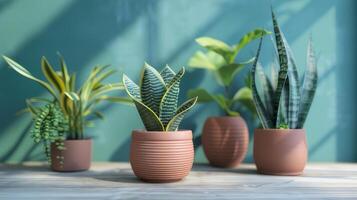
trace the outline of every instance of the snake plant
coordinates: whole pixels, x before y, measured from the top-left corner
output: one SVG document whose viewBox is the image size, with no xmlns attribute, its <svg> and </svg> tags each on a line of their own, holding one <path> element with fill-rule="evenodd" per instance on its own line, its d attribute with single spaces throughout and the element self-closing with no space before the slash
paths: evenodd
<svg viewBox="0 0 357 200">
<path fill-rule="evenodd" d="M 271 33 L 269 31 L 262 29 L 255 29 L 244 35 L 237 44 L 231 46 L 222 41 L 209 37 L 201 37 L 196 39 L 196 42 L 207 50 L 206 52 L 198 51 L 190 58 L 188 65 L 193 68 L 206 69 L 214 74 L 219 85 L 224 88 L 224 94 L 213 94 L 202 88 L 193 89 L 188 92 L 188 97 L 198 96 L 198 102 L 204 103 L 213 101 L 217 103 L 220 108 L 227 114 L 225 115 L 234 116 L 239 115 L 239 113 L 234 110 L 235 103 L 239 103 L 255 114 L 255 110 L 252 98 L 252 93 L 250 87 L 249 75 L 245 82 L 246 86 L 239 88 L 234 95 L 230 95 L 233 80 L 244 67 L 254 61 L 254 57 L 244 62 L 236 62 L 236 57 L 244 47 L 253 41 Z"/>
<path fill-rule="evenodd" d="M 303 127 L 305 121 L 316 91 L 318 76 L 315 56 L 310 37 L 307 50 L 307 69 L 306 67 L 304 78 L 302 84 L 300 81 L 296 63 L 292 52 L 279 26 L 273 11 L 272 12 L 272 18 L 275 36 L 275 46 L 279 63 L 279 71 L 277 75 L 273 72 L 271 81 L 267 76 L 258 60 L 262 44 L 262 38 L 260 42 L 255 60 L 251 72 L 252 80 L 251 85 L 253 92 L 253 97 L 259 118 L 264 128 L 280 128 L 299 129 Z M 261 87 L 263 91 L 263 98 L 260 97 L 258 93 L 255 78 L 257 72 L 261 83 Z"/>
<path fill-rule="evenodd" d="M 186 70 L 183 67 L 177 74 L 168 66 L 164 67 L 162 71 L 158 72 L 155 68 L 145 63 L 141 73 L 139 85 L 135 84 L 129 77 L 124 74 L 123 77 L 123 83 L 126 91 L 134 103 L 145 127 L 147 131 L 177 131 L 180 124 L 184 116 L 195 104 L 197 100 L 197 97 L 192 98 L 185 102 L 181 106 L 177 107 L 181 80 Z"/>
<path fill-rule="evenodd" d="M 47 158 L 50 164 L 50 144 L 54 143 L 57 149 L 61 151 L 65 149 L 63 142 L 66 139 L 84 139 L 83 131 L 84 127 L 92 123 L 87 117 L 95 116 L 103 119 L 103 115 L 98 111 L 94 110 L 97 104 L 104 100 L 116 102 L 130 102 L 130 99 L 119 97 L 113 97 L 105 95 L 106 93 L 117 90 L 124 90 L 123 83 L 104 83 L 102 82 L 116 71 L 108 68 L 108 66 L 98 66 L 94 67 L 81 87 L 76 88 L 76 73 L 69 74 L 64 58 L 59 54 L 60 62 L 60 71 L 55 71 L 45 57 L 41 57 L 41 68 L 47 82 L 34 77 L 27 69 L 8 57 L 3 56 L 4 60 L 8 63 L 11 68 L 21 75 L 36 82 L 44 88 L 51 94 L 51 98 L 41 98 L 35 97 L 26 100 L 27 106 L 27 110 L 32 113 L 34 124 L 31 135 L 35 143 L 42 143 Z M 63 163 L 63 157 L 58 156 L 61 166 Z M 38 106 L 34 106 L 34 103 L 43 103 L 46 105 Z"/>
</svg>

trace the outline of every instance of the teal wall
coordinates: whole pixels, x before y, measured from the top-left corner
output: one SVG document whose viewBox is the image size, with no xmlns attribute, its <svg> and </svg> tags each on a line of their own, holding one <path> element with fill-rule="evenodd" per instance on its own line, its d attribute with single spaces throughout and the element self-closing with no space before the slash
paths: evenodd
<svg viewBox="0 0 357 200">
<path fill-rule="evenodd" d="M 108 0 L 104 1 L 94 0 L 30 0 L 0 0 L 0 54 L 5 54 L 14 58 L 32 71 L 35 75 L 40 76 L 39 59 L 43 54 L 53 62 L 57 62 L 56 54 L 57 50 L 64 55 L 70 68 L 80 73 L 82 78 L 86 76 L 92 65 L 99 64 L 111 64 L 120 71 L 111 81 L 119 81 L 123 70 L 131 77 L 137 77 L 144 60 L 158 67 L 169 64 L 176 69 L 186 64 L 191 54 L 198 49 L 193 39 L 199 36 L 213 36 L 232 44 L 237 42 L 244 33 L 256 27 L 271 29 L 270 6 L 272 4 L 276 12 L 283 30 L 295 53 L 301 72 L 305 66 L 306 46 L 309 35 L 312 35 L 318 57 L 318 66 L 320 79 L 317 94 L 305 126 L 308 134 L 309 156 L 310 161 L 357 161 L 356 103 L 356 24 L 357 2 L 352 0 L 325 0 L 273 1 L 253 0 L 249 1 L 237 0 Z M 44 91 L 32 82 L 17 75 L 1 61 L 0 66 L 0 162 L 13 162 L 44 159 L 41 149 L 33 144 L 28 131 L 31 126 L 31 119 L 28 115 L 16 116 L 16 112 L 25 106 L 24 99 L 29 97 L 45 95 Z M 97 121 L 96 126 L 86 130 L 87 135 L 94 137 L 94 161 L 117 160 L 127 160 L 130 142 L 130 133 L 132 129 L 139 129 L 143 127 L 134 108 L 120 105 L 104 105 L 102 108 L 106 116 L 105 121 Z M 214 104 L 199 105 L 185 120 L 181 127 L 193 129 L 196 139 L 196 161 L 206 161 L 199 143 L 199 137 L 204 120 L 209 116 L 222 114 Z M 211 75 L 202 71 L 188 71 L 183 83 L 183 94 L 191 87 L 203 86 L 213 92 L 221 89 L 215 83 Z M 270 40 L 265 39 L 262 61 L 267 65 L 271 60 L 272 54 Z M 247 47 L 238 59 L 245 59 L 255 54 L 257 42 Z M 241 86 L 243 75 L 237 77 L 235 88 Z M 246 161 L 251 161 L 251 145 Z M 253 128 L 252 119 L 248 117 L 251 131 Z"/>
</svg>

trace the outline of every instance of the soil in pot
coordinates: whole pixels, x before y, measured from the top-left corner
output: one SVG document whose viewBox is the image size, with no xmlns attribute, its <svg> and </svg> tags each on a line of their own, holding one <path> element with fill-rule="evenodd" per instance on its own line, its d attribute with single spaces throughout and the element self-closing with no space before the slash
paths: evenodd
<svg viewBox="0 0 357 200">
<path fill-rule="evenodd" d="M 92 150 L 92 139 L 84 139 L 82 140 L 65 140 L 64 142 L 65 150 L 61 151 L 56 148 L 55 144 L 51 144 L 51 160 L 52 164 L 51 166 L 52 170 L 56 171 L 65 172 L 70 172 L 88 170 L 91 164 Z M 63 165 L 60 163 L 61 159 L 56 156 L 63 157 Z"/>
<path fill-rule="evenodd" d="M 148 182 L 154 182 L 159 183 L 179 181 L 188 175 L 192 167 L 194 157 L 194 153 L 192 137 L 192 132 L 188 130 L 185 130 L 173 132 L 165 132 L 145 131 L 135 130 L 132 134 L 132 139 L 130 155 L 130 163 L 135 175 L 142 180 Z"/>
<path fill-rule="evenodd" d="M 256 129 L 254 133 L 254 148 L 253 153 L 256 166 L 259 173 L 273 175 L 298 175 L 302 174 L 307 160 L 307 154 L 306 135 L 304 129 Z"/>
<path fill-rule="evenodd" d="M 229 117 L 211 117 L 207 119 L 204 125 L 202 136 L 202 143 L 205 154 L 210 164 L 214 166 L 221 167 L 237 167 L 242 161 L 245 157 L 247 151 L 249 140 L 249 134 L 248 129 L 246 123 L 243 118 L 239 117 Z"/>
</svg>

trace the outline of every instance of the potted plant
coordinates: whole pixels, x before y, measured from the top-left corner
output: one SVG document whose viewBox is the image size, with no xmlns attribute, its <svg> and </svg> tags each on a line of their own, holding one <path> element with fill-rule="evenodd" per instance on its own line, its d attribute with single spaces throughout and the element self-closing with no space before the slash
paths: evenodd
<svg viewBox="0 0 357 200">
<path fill-rule="evenodd" d="M 179 130 L 180 123 L 184 116 L 196 103 L 197 97 L 191 99 L 185 102 L 179 107 L 177 105 L 181 79 L 185 71 L 183 67 L 177 74 L 167 65 L 160 73 L 154 68 L 145 63 L 141 74 L 139 86 L 136 84 L 124 74 L 123 77 L 123 83 L 127 93 L 133 101 L 144 125 L 146 130 L 134 130 L 132 133 L 132 140 L 130 154 L 130 164 L 136 176 L 141 179 L 148 182 L 171 182 L 180 180 L 187 176 L 192 167 L 194 155 L 192 136 L 191 130 Z"/>
<path fill-rule="evenodd" d="M 205 69 L 214 74 L 219 85 L 223 87 L 224 94 L 214 94 L 209 92 L 202 88 L 195 89 L 189 91 L 188 96 L 198 96 L 198 102 L 202 103 L 214 101 L 225 112 L 226 116 L 219 116 L 209 117 L 205 122 L 202 134 L 202 145 L 206 156 L 211 165 L 222 167 L 236 167 L 244 158 L 247 151 L 249 140 L 249 132 L 245 121 L 236 110 L 237 105 L 255 114 L 255 110 L 252 99 L 249 76 L 246 79 L 246 86 L 239 88 L 232 96 L 231 92 L 237 88 L 233 88 L 233 82 L 238 73 L 248 64 L 255 60 L 253 58 L 245 62 L 236 62 L 236 57 L 244 47 L 254 40 L 271 33 L 263 29 L 256 29 L 243 36 L 237 44 L 231 46 L 219 40 L 208 37 L 201 37 L 196 39 L 196 42 L 207 50 L 206 52 L 198 51 L 190 58 L 188 65 L 193 68 Z"/>
<path fill-rule="evenodd" d="M 273 81 L 269 80 L 258 62 L 262 41 L 260 42 L 255 61 L 251 70 L 253 98 L 263 129 L 256 129 L 254 135 L 254 159 L 258 172 L 265 174 L 280 175 L 298 175 L 302 173 L 307 160 L 307 149 L 305 132 L 303 126 L 314 96 L 317 85 L 317 70 L 315 58 L 310 38 L 307 53 L 307 68 L 305 72 L 303 83 L 301 84 L 293 54 L 280 28 L 273 12 L 272 17 L 274 28 L 277 53 L 280 67 L 278 75 L 273 74 L 273 77 L 278 76 Z M 263 96 L 260 98 L 257 89 L 255 78 L 256 72 L 258 72 Z"/>
<path fill-rule="evenodd" d="M 76 88 L 76 73 L 69 74 L 66 64 L 62 56 L 60 58 L 61 71 L 56 72 L 44 56 L 41 59 L 41 68 L 47 82 L 34 77 L 28 70 L 13 60 L 3 55 L 3 57 L 10 67 L 21 75 L 36 82 L 48 91 L 52 97 L 48 98 L 31 98 L 27 100 L 27 110 L 32 113 L 34 124 L 31 135 L 35 143 L 40 143 L 42 144 L 49 163 L 54 171 L 77 171 L 89 169 L 91 162 L 92 140 L 84 136 L 84 127 L 90 125 L 91 121 L 87 118 L 94 116 L 102 118 L 102 114 L 95 110 L 96 105 L 104 100 L 112 100 L 116 101 L 129 102 L 130 100 L 126 98 L 116 97 L 111 97 L 104 94 L 111 91 L 124 89 L 123 84 L 119 83 L 106 84 L 102 82 L 116 71 L 111 69 L 108 70 L 108 66 L 100 66 L 94 67 L 89 76 L 80 88 Z M 35 106 L 34 103 L 41 103 L 41 106 Z"/>
</svg>

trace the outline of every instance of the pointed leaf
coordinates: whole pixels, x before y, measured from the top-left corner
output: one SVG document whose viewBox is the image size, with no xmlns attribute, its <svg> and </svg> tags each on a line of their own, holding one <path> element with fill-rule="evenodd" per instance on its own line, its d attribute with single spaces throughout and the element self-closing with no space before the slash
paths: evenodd
<svg viewBox="0 0 357 200">
<path fill-rule="evenodd" d="M 3 56 L 4 60 L 7 62 L 10 67 L 21 75 L 38 83 L 43 87 L 49 91 L 47 92 L 51 92 L 49 93 L 56 98 L 57 98 L 56 94 L 49 84 L 39 79 L 34 77 L 29 71 L 13 60 L 5 56 Z"/>
<path fill-rule="evenodd" d="M 301 104 L 300 105 L 299 111 L 297 128 L 303 128 L 303 126 L 310 108 L 315 95 L 315 93 L 317 86 L 318 79 L 317 66 L 311 38 L 309 40 L 307 54 L 307 67 L 305 73 L 304 80 L 302 88 Z"/>
<path fill-rule="evenodd" d="M 284 43 L 283 38 L 282 39 L 280 28 L 276 19 L 273 10 L 272 13 L 272 17 L 275 35 L 276 45 L 278 52 L 280 69 L 279 72 L 277 88 L 274 95 L 273 106 L 273 113 L 272 120 L 275 124 L 277 122 L 278 112 L 281 96 L 283 88 L 284 87 L 288 72 L 288 59 L 287 54 Z"/>
<path fill-rule="evenodd" d="M 69 84 L 70 80 L 70 76 L 69 75 L 67 66 L 65 61 L 63 57 L 59 52 L 58 54 L 60 61 L 61 70 L 63 78 L 63 82 L 65 83 L 65 87 L 68 88 L 65 90 L 70 90 L 70 86 Z"/>
<path fill-rule="evenodd" d="M 165 130 L 163 125 L 159 118 L 155 113 L 155 112 L 148 107 L 146 105 L 135 99 L 133 99 L 135 105 L 138 111 L 144 125 L 147 131 L 163 131 Z"/>
<path fill-rule="evenodd" d="M 160 102 L 166 89 L 164 80 L 163 80 L 161 76 L 157 70 L 146 63 L 145 63 L 144 67 L 142 71 L 140 85 L 140 91 L 142 102 L 151 109 L 155 112 L 155 114 L 159 116 L 160 108 Z"/>
<path fill-rule="evenodd" d="M 177 131 L 180 124 L 185 114 L 194 106 L 197 101 L 197 97 L 190 99 L 182 104 L 177 110 L 174 117 L 171 119 L 166 128 L 166 131 Z"/>
<path fill-rule="evenodd" d="M 263 85 L 261 86 L 263 91 L 264 102 L 266 109 L 270 116 L 271 116 L 274 114 L 272 113 L 273 109 L 273 105 L 274 91 L 271 84 L 269 80 L 265 74 L 263 68 L 259 62 L 258 61 L 257 67 L 256 69 L 259 77 L 260 83 Z"/>
<path fill-rule="evenodd" d="M 131 79 L 124 74 L 123 75 L 123 84 L 126 91 L 131 98 L 136 99 L 139 101 L 141 100 L 140 91 L 140 90 L 139 86 L 134 83 Z"/>
<path fill-rule="evenodd" d="M 263 127 L 264 128 L 273 128 L 271 117 L 266 110 L 259 95 L 257 90 L 255 76 L 256 72 L 256 68 L 258 61 L 262 43 L 262 38 L 261 38 L 257 52 L 256 59 L 252 67 L 251 73 L 252 79 L 251 84 L 252 82 L 251 89 L 252 87 L 253 99 L 254 103 L 256 107 L 256 110 L 257 112 Z"/>
<path fill-rule="evenodd" d="M 167 89 L 162 98 L 160 104 L 159 117 L 161 120 L 164 126 L 165 127 L 175 114 L 177 108 L 177 104 L 180 87 L 180 82 L 185 72 L 185 68 L 182 68 L 174 77 L 169 84 L 168 83 Z"/>
<path fill-rule="evenodd" d="M 52 67 L 44 56 L 43 58 L 42 56 L 41 61 L 41 68 L 43 73 L 48 81 L 57 89 L 59 93 L 62 93 L 66 91 L 65 83 L 64 82 L 61 78 Z"/>
<path fill-rule="evenodd" d="M 162 71 L 161 70 L 160 74 L 164 81 L 166 85 L 169 84 L 172 79 L 176 74 L 167 64 Z"/>
<path fill-rule="evenodd" d="M 259 29 L 252 30 L 254 31 L 249 32 L 242 37 L 237 45 L 234 46 L 234 51 L 235 55 L 232 58 L 233 60 L 230 60 L 233 62 L 238 53 L 239 53 L 241 49 L 242 49 L 251 42 L 264 36 L 268 34 L 271 34 L 271 32 L 267 30 L 258 28 Z"/>
</svg>

